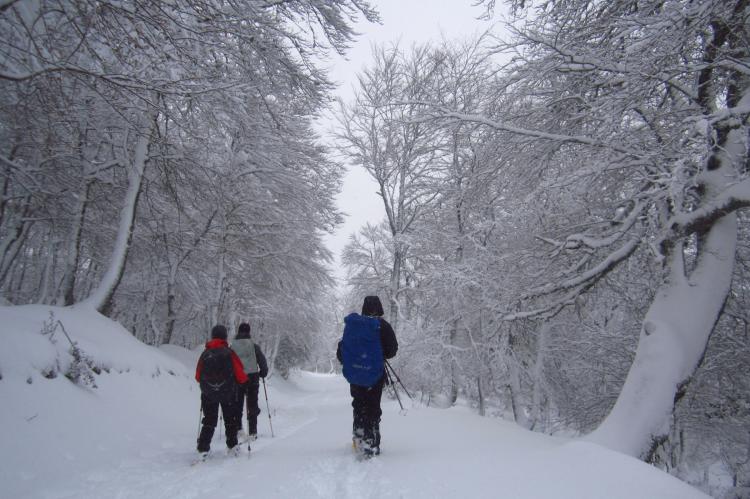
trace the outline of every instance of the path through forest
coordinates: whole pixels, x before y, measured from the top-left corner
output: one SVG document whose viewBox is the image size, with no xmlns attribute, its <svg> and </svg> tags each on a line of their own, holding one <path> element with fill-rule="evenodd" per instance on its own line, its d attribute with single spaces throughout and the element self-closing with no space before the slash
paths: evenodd
<svg viewBox="0 0 750 499">
<path fill-rule="evenodd" d="M 492 418 L 481 418 L 465 407 L 443 410 L 411 405 L 404 414 L 395 401 L 385 400 L 382 426 L 383 455 L 367 462 L 358 462 L 350 446 L 351 409 L 347 383 L 339 376 L 297 372 L 290 383 L 278 382 L 270 392 L 275 437 L 271 438 L 265 409 L 259 420 L 260 437 L 250 455 L 245 452 L 239 457 L 228 457 L 218 431 L 214 439 L 212 459 L 191 467 L 198 413 L 175 418 L 174 432 L 153 440 L 138 453 L 83 473 L 66 488 L 42 491 L 45 498 L 129 498 L 137 499 L 186 498 L 347 498 L 524 497 L 589 498 L 703 497 L 698 491 L 638 461 L 588 444 L 527 432 L 510 423 Z"/>
</svg>

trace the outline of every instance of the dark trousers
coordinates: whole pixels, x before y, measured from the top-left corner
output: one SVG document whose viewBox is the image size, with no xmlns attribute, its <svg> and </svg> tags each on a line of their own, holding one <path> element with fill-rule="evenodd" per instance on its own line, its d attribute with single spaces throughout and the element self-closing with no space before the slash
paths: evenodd
<svg viewBox="0 0 750 499">
<path fill-rule="evenodd" d="M 240 399 L 239 403 L 240 419 L 240 429 L 242 424 L 241 420 L 243 403 L 244 399 L 248 424 L 248 435 L 257 434 L 257 418 L 261 411 L 258 402 L 260 378 L 258 373 L 248 373 L 248 382 L 240 386 Z"/>
<path fill-rule="evenodd" d="M 353 411 L 353 434 L 355 439 L 360 439 L 364 444 L 366 448 L 375 449 L 379 449 L 380 443 L 380 432 L 379 425 L 382 413 L 380 405 L 384 383 L 384 377 L 372 387 L 365 387 L 357 385 L 350 385 L 350 392 L 353 399 L 352 403 Z"/>
<path fill-rule="evenodd" d="M 237 433 L 240 428 L 241 407 L 241 401 L 238 395 L 232 396 L 229 400 L 221 401 L 209 401 L 202 394 L 201 399 L 201 404 L 203 413 L 202 428 L 197 443 L 197 448 L 198 452 L 208 452 L 210 449 L 210 445 L 218 420 L 219 407 L 221 407 L 225 428 L 227 448 L 233 448 L 238 444 Z"/>
</svg>

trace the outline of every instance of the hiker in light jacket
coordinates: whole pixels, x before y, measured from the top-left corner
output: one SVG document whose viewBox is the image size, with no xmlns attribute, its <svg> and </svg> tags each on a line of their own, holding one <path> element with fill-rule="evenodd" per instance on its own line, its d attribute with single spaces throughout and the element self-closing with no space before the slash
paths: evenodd
<svg viewBox="0 0 750 499">
<path fill-rule="evenodd" d="M 250 325 L 246 323 L 241 323 L 238 328 L 238 332 L 231 346 L 241 360 L 249 381 L 240 387 L 241 392 L 240 396 L 239 415 L 240 425 L 242 418 L 243 397 L 246 403 L 248 427 L 247 433 L 250 440 L 255 440 L 257 436 L 257 418 L 260 412 L 258 401 L 260 378 L 265 378 L 268 372 L 267 361 L 259 346 L 253 342 L 250 336 Z"/>
</svg>

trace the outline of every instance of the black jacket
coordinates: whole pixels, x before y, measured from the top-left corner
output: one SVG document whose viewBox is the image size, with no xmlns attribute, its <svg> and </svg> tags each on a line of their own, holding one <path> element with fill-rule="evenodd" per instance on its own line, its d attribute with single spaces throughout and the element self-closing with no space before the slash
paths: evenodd
<svg viewBox="0 0 750 499">
<path fill-rule="evenodd" d="M 259 368 L 259 376 L 264 379 L 268 373 L 268 367 L 266 358 L 258 345 L 254 344 L 255 353 Z"/>
<path fill-rule="evenodd" d="M 391 359 L 396 355 L 398 348 L 398 343 L 393 328 L 385 319 L 378 317 L 380 324 L 380 336 L 383 355 L 385 359 Z M 342 364 L 341 341 L 339 341 L 336 354 L 338 361 Z"/>
</svg>

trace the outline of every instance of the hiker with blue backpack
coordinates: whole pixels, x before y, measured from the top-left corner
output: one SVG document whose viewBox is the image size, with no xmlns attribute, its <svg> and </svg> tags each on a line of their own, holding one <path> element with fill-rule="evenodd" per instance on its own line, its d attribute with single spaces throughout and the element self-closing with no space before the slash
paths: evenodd
<svg viewBox="0 0 750 499">
<path fill-rule="evenodd" d="M 380 299 L 376 296 L 367 296 L 364 300 L 361 314 L 352 313 L 345 317 L 343 337 L 338 343 L 337 358 L 342 364 L 343 375 L 350 384 L 353 412 L 353 444 L 363 457 L 368 458 L 380 454 L 380 422 L 382 411 L 380 406 L 383 388 L 386 381 L 385 360 L 392 358 L 396 355 L 398 348 L 396 336 L 390 324 L 383 318 L 384 312 Z"/>
</svg>

